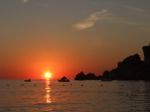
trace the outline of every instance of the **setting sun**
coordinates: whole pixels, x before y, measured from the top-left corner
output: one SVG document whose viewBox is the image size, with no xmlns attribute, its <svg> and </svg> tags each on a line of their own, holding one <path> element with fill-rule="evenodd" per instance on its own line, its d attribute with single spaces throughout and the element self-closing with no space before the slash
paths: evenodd
<svg viewBox="0 0 150 112">
<path fill-rule="evenodd" d="M 51 79 L 52 77 L 52 73 L 50 72 L 45 72 L 44 75 L 45 79 Z"/>
</svg>

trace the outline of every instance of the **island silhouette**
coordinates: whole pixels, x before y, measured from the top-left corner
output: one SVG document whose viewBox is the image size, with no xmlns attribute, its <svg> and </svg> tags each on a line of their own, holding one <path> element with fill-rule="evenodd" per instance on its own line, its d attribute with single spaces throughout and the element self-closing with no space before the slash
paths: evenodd
<svg viewBox="0 0 150 112">
<path fill-rule="evenodd" d="M 150 45 L 146 46 L 143 46 L 144 60 L 141 60 L 140 56 L 137 53 L 130 56 L 129 56 L 122 61 L 118 62 L 118 63 L 117 67 L 113 69 L 110 71 L 106 70 L 102 75 L 97 76 L 93 73 L 90 73 L 86 74 L 83 72 L 81 72 L 77 74 L 76 75 L 74 79 L 75 80 L 100 80 L 104 81 L 119 80 L 150 80 Z"/>
<path fill-rule="evenodd" d="M 57 81 L 61 82 L 70 82 L 70 80 L 65 76 L 63 77 Z"/>
</svg>

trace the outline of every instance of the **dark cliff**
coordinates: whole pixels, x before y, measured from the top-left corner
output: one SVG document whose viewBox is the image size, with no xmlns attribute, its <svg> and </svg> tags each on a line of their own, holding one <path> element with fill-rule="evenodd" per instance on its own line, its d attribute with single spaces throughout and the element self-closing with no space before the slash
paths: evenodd
<svg viewBox="0 0 150 112">
<path fill-rule="evenodd" d="M 144 61 L 141 60 L 139 55 L 137 54 L 135 54 L 126 58 L 121 62 L 119 62 L 117 68 L 114 69 L 109 72 L 109 71 L 103 73 L 102 78 L 106 79 L 119 80 L 150 80 L 150 46 L 145 46 L 143 47 L 144 57 Z"/>
<path fill-rule="evenodd" d="M 107 80 L 105 81 L 114 80 L 150 80 L 150 45 L 148 46 L 144 46 L 143 49 L 144 56 L 144 60 L 143 62 L 138 54 L 136 54 L 129 56 L 122 61 L 118 63 L 118 64 L 117 68 L 115 68 L 110 71 L 106 70 L 103 74 L 97 77 L 96 75 L 92 73 L 86 74 L 85 74 L 82 72 L 78 73 L 75 78 L 75 80 Z"/>
</svg>

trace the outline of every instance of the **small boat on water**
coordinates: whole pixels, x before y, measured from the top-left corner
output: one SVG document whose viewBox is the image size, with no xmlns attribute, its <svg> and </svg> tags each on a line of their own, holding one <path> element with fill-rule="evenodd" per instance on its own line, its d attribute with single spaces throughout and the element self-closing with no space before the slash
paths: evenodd
<svg viewBox="0 0 150 112">
<path fill-rule="evenodd" d="M 70 82 L 70 80 L 66 77 L 65 76 L 63 77 L 62 78 L 57 81 L 59 82 Z"/>
<path fill-rule="evenodd" d="M 25 80 L 23 81 L 25 82 L 31 82 L 31 79 L 27 79 Z"/>
</svg>

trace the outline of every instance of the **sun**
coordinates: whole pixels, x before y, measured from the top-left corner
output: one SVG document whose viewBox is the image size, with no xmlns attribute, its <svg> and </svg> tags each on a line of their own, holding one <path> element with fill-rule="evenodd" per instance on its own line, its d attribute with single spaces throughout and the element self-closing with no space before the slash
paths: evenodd
<svg viewBox="0 0 150 112">
<path fill-rule="evenodd" d="M 52 73 L 48 71 L 49 72 L 45 72 L 44 74 L 44 78 L 49 80 L 50 79 L 52 78 Z"/>
</svg>

